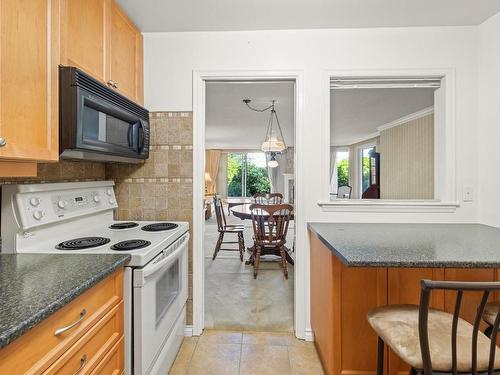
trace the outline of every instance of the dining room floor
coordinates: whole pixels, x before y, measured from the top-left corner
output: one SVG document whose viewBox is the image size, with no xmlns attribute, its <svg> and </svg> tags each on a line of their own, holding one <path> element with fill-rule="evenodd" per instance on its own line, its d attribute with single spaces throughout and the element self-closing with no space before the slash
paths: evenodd
<svg viewBox="0 0 500 375">
<path fill-rule="evenodd" d="M 297 339 L 289 333 L 205 330 L 200 337 L 185 337 L 174 363 L 169 373 L 171 375 L 257 375 L 320 375 L 324 374 L 320 361 L 313 343 Z"/>
<path fill-rule="evenodd" d="M 213 214 L 211 219 L 205 221 L 205 328 L 222 330 L 282 332 L 292 332 L 294 323 L 294 267 L 288 264 L 289 278 L 285 279 L 277 257 L 267 256 L 262 258 L 257 278 L 253 279 L 253 267 L 240 261 L 238 252 L 220 251 L 214 261 L 212 257 L 218 235 L 216 221 Z M 227 218 L 228 224 L 245 224 L 244 235 L 246 248 L 253 243 L 251 221 L 247 220 L 243 221 L 231 215 Z M 288 243 L 293 243 L 293 223 L 286 239 Z M 249 258 L 250 252 L 246 250 L 244 260 Z"/>
</svg>

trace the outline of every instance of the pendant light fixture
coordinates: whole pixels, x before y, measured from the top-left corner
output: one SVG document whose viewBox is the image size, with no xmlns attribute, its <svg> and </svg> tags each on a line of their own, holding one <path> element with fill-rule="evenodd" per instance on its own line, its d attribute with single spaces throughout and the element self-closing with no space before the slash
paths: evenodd
<svg viewBox="0 0 500 375">
<path fill-rule="evenodd" d="M 275 108 L 275 100 L 271 100 L 271 105 L 262 109 L 258 109 L 250 106 L 251 99 L 243 99 L 243 103 L 251 110 L 257 112 L 265 112 L 270 110 L 270 114 L 265 137 L 261 147 L 262 151 L 269 155 L 270 159 L 268 163 L 268 167 L 275 168 L 279 165 L 276 159 L 276 154 L 280 153 L 286 149 L 286 145 L 284 139 L 282 131 Z"/>
</svg>

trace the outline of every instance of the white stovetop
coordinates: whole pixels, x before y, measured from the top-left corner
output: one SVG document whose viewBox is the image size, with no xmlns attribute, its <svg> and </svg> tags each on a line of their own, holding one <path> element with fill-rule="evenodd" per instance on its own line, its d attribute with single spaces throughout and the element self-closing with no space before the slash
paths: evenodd
<svg viewBox="0 0 500 375">
<path fill-rule="evenodd" d="M 155 257 L 163 250 L 188 231 L 188 222 L 171 222 L 178 224 L 177 228 L 171 230 L 154 232 L 148 232 L 140 229 L 145 225 L 156 223 L 160 223 L 160 221 L 136 221 L 140 226 L 127 229 L 110 229 L 109 226 L 115 223 L 126 222 L 124 221 L 101 221 L 92 225 L 86 225 L 77 230 L 61 230 L 57 235 L 49 236 L 43 231 L 38 237 L 36 232 L 32 233 L 28 241 L 23 241 L 23 246 L 16 250 L 20 253 L 44 253 L 67 254 L 128 254 L 132 256 L 128 266 L 144 266 Z M 82 237 L 96 237 L 94 236 L 109 238 L 110 242 L 105 245 L 88 249 L 76 250 L 61 250 L 55 248 L 57 244 L 64 241 Z M 140 239 L 150 241 L 151 245 L 140 249 L 128 251 L 120 251 L 112 250 L 111 246 L 119 242 L 133 239 Z"/>
</svg>

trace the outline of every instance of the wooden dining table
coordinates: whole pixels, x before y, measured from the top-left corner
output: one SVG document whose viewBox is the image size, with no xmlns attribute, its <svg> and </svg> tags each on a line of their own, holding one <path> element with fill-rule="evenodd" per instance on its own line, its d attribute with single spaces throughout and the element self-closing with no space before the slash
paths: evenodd
<svg viewBox="0 0 500 375">
<path fill-rule="evenodd" d="M 251 203 L 245 203 L 247 204 L 242 204 L 231 208 L 231 211 L 235 217 L 237 217 L 243 220 L 251 220 L 252 218 L 250 207 Z M 263 212 L 258 215 L 266 216 L 268 216 L 267 212 Z M 291 220 L 294 220 L 294 213 L 292 210 L 291 216 Z"/>
<path fill-rule="evenodd" d="M 239 205 L 235 207 L 231 208 L 231 210 L 234 216 L 239 218 L 242 220 L 252 220 L 252 213 L 250 209 L 251 204 L 242 204 L 244 205 Z M 294 261 L 290 254 L 291 250 L 285 246 L 285 252 L 286 260 L 292 265 L 294 265 Z M 251 251 L 252 255 L 249 260 L 244 263 L 246 264 L 253 264 L 254 261 L 253 256 L 254 249 L 254 245 L 246 249 Z M 268 218 L 269 214 L 264 211 L 256 211 L 253 215 L 260 215 Z M 270 252 L 266 252 L 261 255 L 273 255 L 280 256 L 278 252 L 272 251 Z M 292 210 L 291 216 L 291 220 L 295 219 L 294 218 L 294 214 Z"/>
</svg>

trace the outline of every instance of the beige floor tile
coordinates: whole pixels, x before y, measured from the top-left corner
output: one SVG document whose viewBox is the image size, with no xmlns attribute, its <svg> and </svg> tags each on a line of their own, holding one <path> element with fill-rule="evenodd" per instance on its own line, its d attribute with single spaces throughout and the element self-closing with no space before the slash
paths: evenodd
<svg viewBox="0 0 500 375">
<path fill-rule="evenodd" d="M 200 339 L 197 345 L 190 364 L 186 373 L 188 375 L 237 375 L 238 373 L 241 350 L 241 344 L 205 343 Z"/>
<path fill-rule="evenodd" d="M 294 335 L 286 333 L 268 332 L 243 332 L 243 344 L 250 344 L 269 345 L 286 346 L 293 342 L 295 339 Z"/>
<path fill-rule="evenodd" d="M 242 333 L 240 332 L 219 330 L 205 330 L 199 339 L 199 343 L 205 343 L 236 344 L 242 344 Z"/>
<path fill-rule="evenodd" d="M 291 375 L 291 369 L 288 354 L 287 346 L 275 346 L 261 345 L 243 344 L 242 349 L 239 375 Z"/>
<path fill-rule="evenodd" d="M 174 363 L 168 375 L 181 375 L 186 374 L 189 365 L 192 357 L 195 350 L 198 339 L 198 337 L 185 337 L 177 355 Z"/>
<path fill-rule="evenodd" d="M 289 356 L 291 365 L 292 375 L 322 375 L 324 374 L 320 360 L 314 347 L 298 346 L 288 347 Z"/>
</svg>

